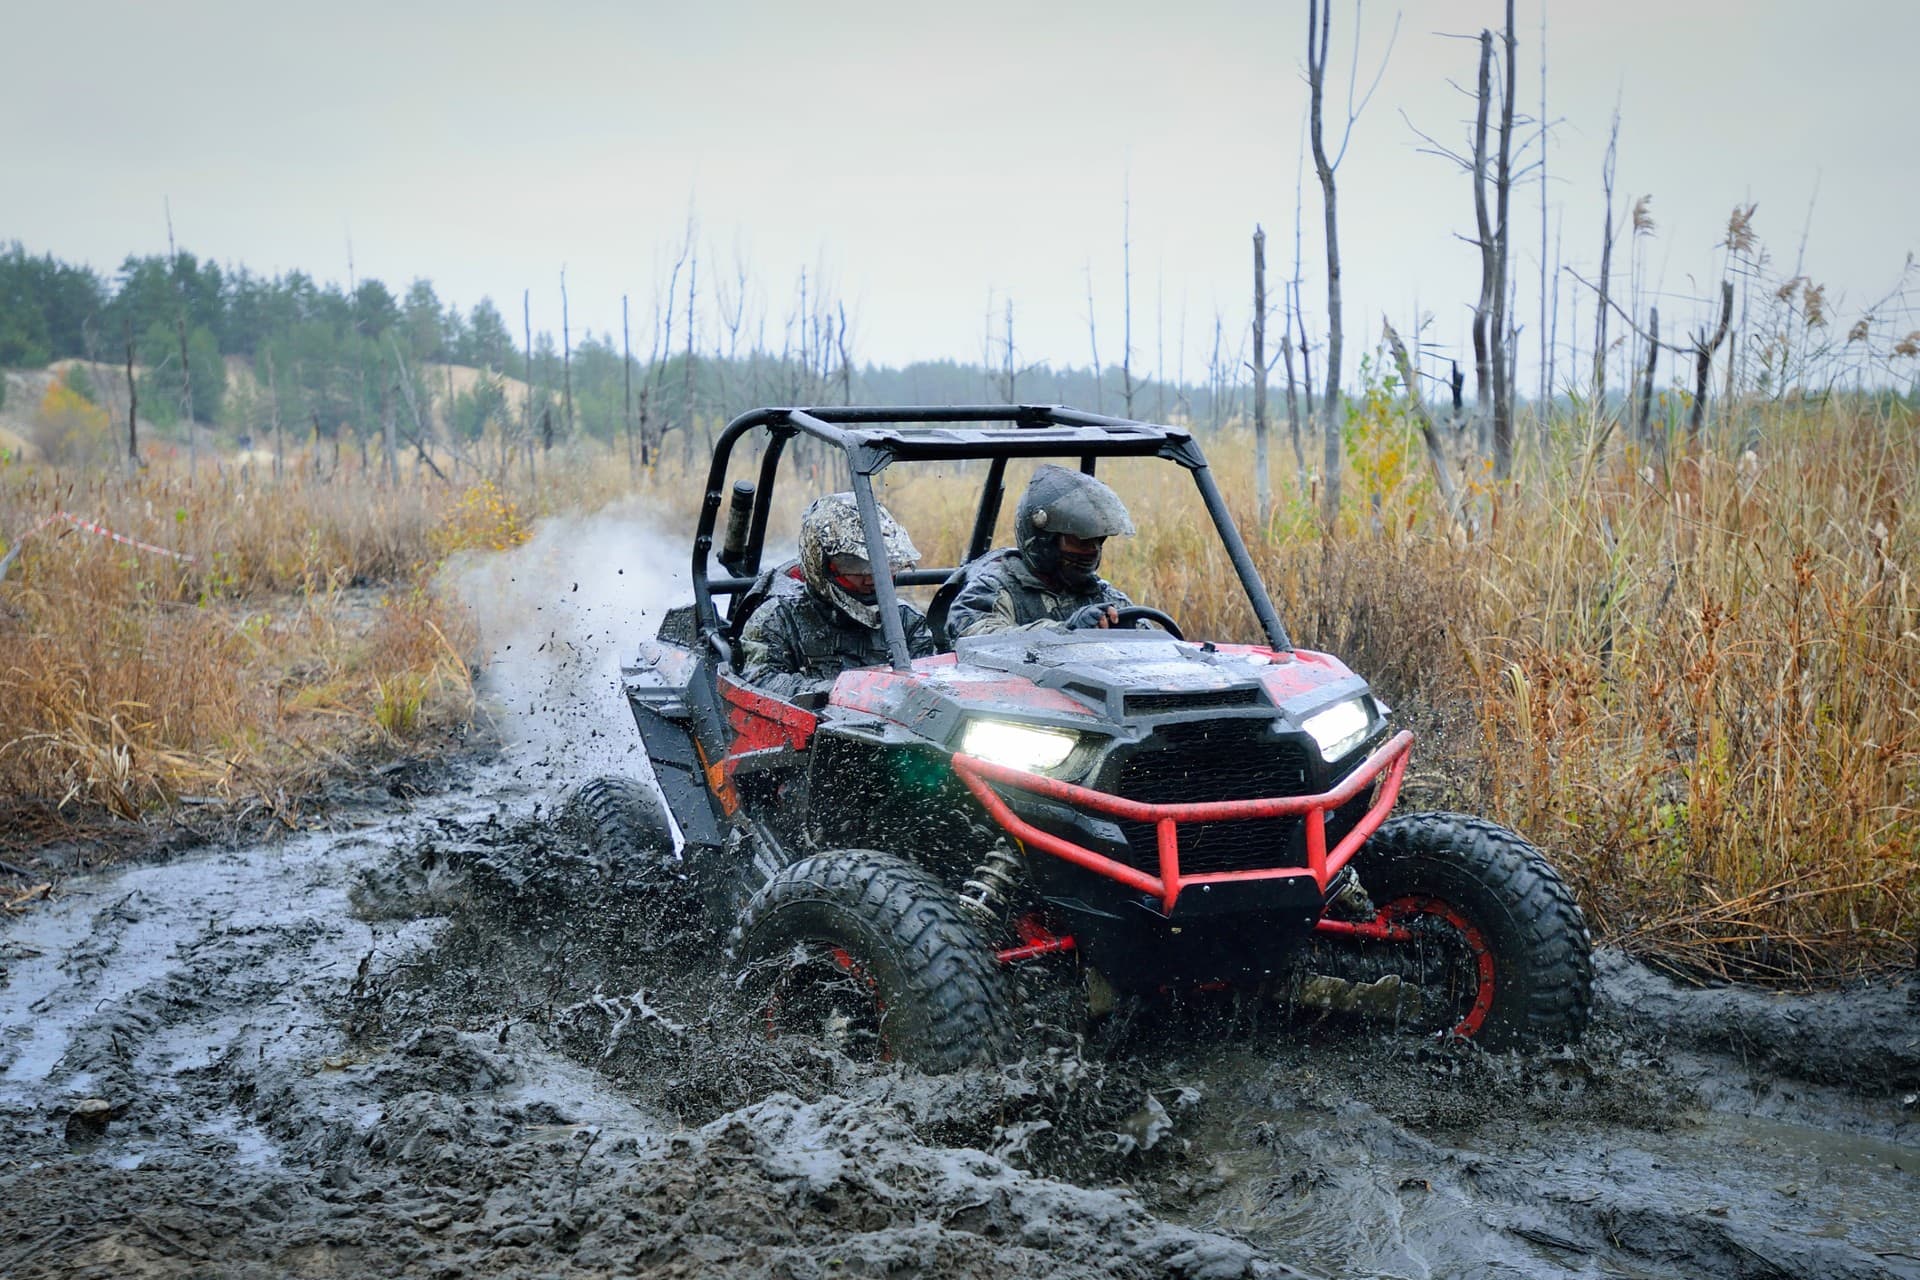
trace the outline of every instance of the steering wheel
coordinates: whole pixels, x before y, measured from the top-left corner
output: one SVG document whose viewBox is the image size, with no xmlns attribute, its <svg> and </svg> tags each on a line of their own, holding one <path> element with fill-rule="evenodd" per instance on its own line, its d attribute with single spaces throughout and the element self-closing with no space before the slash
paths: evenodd
<svg viewBox="0 0 1920 1280">
<path fill-rule="evenodd" d="M 1129 605 L 1118 609 L 1114 628 L 1136 627 L 1140 622 L 1151 622 L 1177 640 L 1183 640 L 1184 636 L 1178 625 L 1167 613 L 1154 608 L 1136 605 Z"/>
</svg>

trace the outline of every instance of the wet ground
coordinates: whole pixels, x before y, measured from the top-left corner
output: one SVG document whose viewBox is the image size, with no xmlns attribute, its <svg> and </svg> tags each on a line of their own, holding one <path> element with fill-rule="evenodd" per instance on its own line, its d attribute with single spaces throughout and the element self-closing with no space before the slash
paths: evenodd
<svg viewBox="0 0 1920 1280">
<path fill-rule="evenodd" d="M 414 780 L 427 794 L 337 812 L 325 827 L 65 881 L 47 903 L 0 926 L 0 1276 L 660 1275 L 1886 1277 L 1920 1277 L 1920 1004 L 1905 982 L 1811 998 L 1682 989 L 1618 956 L 1602 957 L 1596 1028 L 1575 1051 L 1503 1058 L 1257 1010 L 1154 1008 L 1107 1026 L 1089 1043 L 1039 1013 L 1018 1065 L 935 1079 L 757 1035 L 710 944 L 615 896 L 577 893 L 583 862 L 545 807 L 569 780 L 635 762 L 605 717 L 553 689 L 510 692 L 499 754 Z M 557 626 L 519 651 L 572 644 Z"/>
<path fill-rule="evenodd" d="M 1503 1059 L 1299 1021 L 1149 1010 L 1150 1034 L 1111 1033 L 1092 1046 L 1043 1028 L 1020 1066 L 936 1081 L 755 1037 L 713 954 L 645 918 L 557 909 L 551 885 L 576 870 L 568 843 L 505 764 L 480 768 L 439 796 L 347 817 L 330 829 L 75 881 L 0 936 L 0 1275 L 680 1274 L 1231 1275 L 1920 1276 L 1920 1012 L 1896 986 L 1815 999 L 1681 989 L 1616 956 L 1603 963 L 1601 1025 L 1576 1052 Z"/>
</svg>

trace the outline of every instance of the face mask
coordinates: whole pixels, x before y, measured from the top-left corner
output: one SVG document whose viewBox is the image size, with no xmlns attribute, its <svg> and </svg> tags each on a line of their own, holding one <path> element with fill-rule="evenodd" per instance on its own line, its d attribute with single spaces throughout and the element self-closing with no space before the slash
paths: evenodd
<svg viewBox="0 0 1920 1280">
<path fill-rule="evenodd" d="M 1058 551 L 1061 575 L 1065 579 L 1072 582 L 1086 582 L 1094 577 L 1100 563 L 1102 548 L 1097 546 L 1090 552 L 1078 553 L 1068 552 L 1063 544 Z"/>
<path fill-rule="evenodd" d="M 877 604 L 877 591 L 870 584 L 864 591 L 845 575 L 835 572 L 832 576 L 833 583 L 851 597 L 865 604 Z"/>
</svg>

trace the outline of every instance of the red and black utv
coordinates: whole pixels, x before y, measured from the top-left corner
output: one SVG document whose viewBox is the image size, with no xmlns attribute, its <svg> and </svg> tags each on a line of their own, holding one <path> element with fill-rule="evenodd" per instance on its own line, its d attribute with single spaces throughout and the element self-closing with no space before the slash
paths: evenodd
<svg viewBox="0 0 1920 1280">
<path fill-rule="evenodd" d="M 680 884 L 701 890 L 747 980 L 762 983 L 768 1028 L 826 1036 L 939 1071 L 1003 1053 L 1019 1021 L 1010 966 L 1053 965 L 1087 982 L 1097 997 L 1232 986 L 1331 1007 L 1360 1008 L 1425 1033 L 1472 1037 L 1494 1048 L 1571 1040 L 1583 1031 L 1590 1003 L 1590 944 L 1580 909 L 1541 853 L 1513 832 L 1478 818 L 1439 812 L 1391 815 L 1413 738 L 1393 728 L 1367 683 L 1332 656 L 1294 647 L 1276 613 L 1197 443 L 1189 431 L 1050 406 L 768 408 L 738 417 L 717 440 L 692 551 L 693 602 L 671 610 L 622 675 L 660 794 L 630 778 L 591 781 L 573 803 L 615 861 L 671 865 Z M 1160 611 L 1125 609 L 1119 629 L 1011 632 L 951 639 L 943 619 L 969 565 L 878 576 L 875 588 L 892 663 L 841 674 L 819 706 L 780 700 L 744 682 L 733 662 L 742 626 L 779 570 L 761 565 L 783 452 L 802 436 L 839 455 L 861 514 L 873 564 L 886 565 L 872 478 L 895 463 L 972 461 L 985 478 L 967 552 L 969 564 L 990 550 L 1011 459 L 1056 459 L 1092 473 L 1104 458 L 1155 457 L 1190 474 L 1258 620 L 1259 642 L 1191 641 Z M 896 607 L 896 585 L 938 586 L 927 615 L 943 652 L 911 660 Z M 727 484 L 738 444 L 758 433 L 757 477 Z"/>
</svg>

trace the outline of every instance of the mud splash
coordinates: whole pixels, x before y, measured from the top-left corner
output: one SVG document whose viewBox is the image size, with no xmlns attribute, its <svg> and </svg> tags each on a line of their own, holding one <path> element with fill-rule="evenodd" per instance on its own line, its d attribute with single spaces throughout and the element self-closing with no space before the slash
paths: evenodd
<svg viewBox="0 0 1920 1280">
<path fill-rule="evenodd" d="M 243 1274 L 328 1275 L 603 1274 L 1334 1275 L 1914 1276 L 1920 1166 L 1911 1073 L 1915 1031 L 1901 991 L 1809 1005 L 1747 993 L 1664 991 L 1659 979 L 1617 958 L 1603 968 L 1603 1024 L 1579 1052 L 1520 1059 L 1365 1037 L 1347 1027 L 1190 1018 L 1086 1047 L 1058 1028 L 1038 1030 L 1027 1061 L 1007 1069 L 934 1080 L 756 1037 L 709 949 L 642 913 L 558 908 L 551 894 L 578 854 L 531 810 L 536 793 L 499 766 L 460 789 L 351 829 L 224 851 L 78 883 L 5 935 L 0 1042 L 0 1271 L 10 1276 Z M 1808 1079 L 1830 1073 L 1827 1053 L 1741 1061 L 1715 1049 L 1730 1026 L 1757 1035 L 1750 1000 L 1783 1012 L 1832 1008 L 1821 1045 L 1844 1045 L 1893 1074 L 1843 1087 Z M 86 1098 L 104 1099 L 110 1118 L 97 1136 L 69 1122 Z"/>
<path fill-rule="evenodd" d="M 622 1011 L 660 1036 L 688 1024 L 697 987 L 675 993 L 674 1013 L 649 1024 L 639 999 L 586 1002 L 597 1014 L 569 1028 L 562 1007 L 532 1022 L 538 988 L 494 1010 L 463 990 L 480 927 L 526 952 L 495 975 L 503 985 L 542 966 L 540 940 L 506 914 L 460 915 L 472 879 L 420 855 L 450 829 L 482 844 L 505 825 L 467 796 L 449 796 L 432 811 L 347 834 L 318 834 L 78 883 L 6 937 L 6 1030 L 0 1034 L 0 1271 L 8 1275 L 658 1273 L 663 1275 L 877 1273 L 1238 1276 L 1285 1273 L 1244 1243 L 1156 1218 L 1127 1192 L 1077 1187 L 1019 1169 L 999 1110 L 1029 1089 L 1010 1074 L 995 1094 L 949 1082 L 825 1067 L 798 1079 L 807 1096 L 777 1091 L 731 1106 L 743 1086 L 715 1085 L 696 1125 L 656 1106 L 673 1088 L 629 1089 L 578 1062 L 587 1043 L 619 1048 Z M 454 915 L 413 915 L 368 886 L 392 875 L 398 849 L 410 905 L 436 904 Z M 71 1133 L 69 1121 L 87 1098 L 104 1098 L 111 1117 L 100 1135 Z M 983 1137 L 999 1130 L 1005 1154 L 927 1136 Z"/>
</svg>

